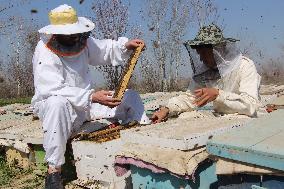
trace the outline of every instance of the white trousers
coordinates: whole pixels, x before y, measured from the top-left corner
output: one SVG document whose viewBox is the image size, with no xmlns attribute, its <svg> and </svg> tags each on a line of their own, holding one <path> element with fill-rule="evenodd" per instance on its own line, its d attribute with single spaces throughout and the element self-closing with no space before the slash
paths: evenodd
<svg viewBox="0 0 284 189">
<path fill-rule="evenodd" d="M 94 119 L 101 118 L 112 118 L 120 120 L 124 123 L 135 120 L 140 122 L 142 124 L 147 124 L 151 122 L 145 113 L 143 104 L 139 94 L 131 90 L 127 90 L 122 101 L 120 105 L 114 108 L 110 108 L 96 103 L 92 104 L 90 111 L 86 112 L 79 111 L 73 108 L 70 102 L 65 98 L 61 96 L 52 96 L 45 100 L 37 104 L 34 111 L 39 117 L 42 123 L 44 136 L 43 146 L 46 152 L 45 159 L 51 167 L 59 167 L 65 163 L 65 158 L 64 156 L 66 148 L 66 144 L 68 139 L 75 130 L 82 125 L 84 121 L 89 120 L 90 118 Z"/>
</svg>

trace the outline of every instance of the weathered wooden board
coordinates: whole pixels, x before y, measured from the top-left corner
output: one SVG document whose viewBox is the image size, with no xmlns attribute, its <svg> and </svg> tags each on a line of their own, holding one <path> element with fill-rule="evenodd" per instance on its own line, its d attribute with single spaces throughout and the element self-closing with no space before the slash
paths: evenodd
<svg viewBox="0 0 284 189">
<path fill-rule="evenodd" d="M 4 115 L 0 116 L 0 138 L 3 139 L 18 140 L 22 141 L 26 143 L 38 144 L 42 144 L 42 139 L 43 137 L 41 125 L 39 120 L 36 120 L 32 121 L 32 116 L 28 116 L 16 115 L 12 113 L 11 113 Z"/>
<path fill-rule="evenodd" d="M 39 120 L 32 120 L 32 115 L 28 116 L 16 115 L 12 113 L 8 113 L 10 114 L 2 115 L 0 117 L 0 139 L 17 140 L 21 141 L 24 143 L 38 144 L 42 144 L 43 142 L 43 133 L 41 123 Z M 110 123 L 106 121 L 105 122 L 101 121 L 91 121 L 93 122 L 88 122 L 84 123 L 78 132 L 88 132 L 88 133 L 102 128 L 108 125 Z"/>
<path fill-rule="evenodd" d="M 242 162 L 249 163 L 266 167 L 284 171 L 284 145 L 283 141 L 284 135 L 284 110 L 278 110 L 274 112 L 258 119 L 252 121 L 246 124 L 246 127 L 225 133 L 221 135 L 215 137 L 211 140 L 208 141 L 207 147 L 207 151 L 211 154 L 222 157 L 235 160 Z"/>
<path fill-rule="evenodd" d="M 200 115 L 193 112 L 188 114 L 194 114 L 199 115 L 196 117 L 180 118 L 167 121 L 168 122 L 152 125 L 121 131 L 121 137 L 124 142 L 134 143 L 139 144 L 145 144 L 159 147 L 176 149 L 181 150 L 188 150 L 196 148 L 202 146 L 206 145 L 207 140 L 212 137 L 220 134 L 229 130 L 237 128 L 242 126 L 246 122 L 250 120 L 249 118 L 239 118 L 235 119 L 226 117 L 219 117 L 209 116 L 199 117 Z"/>
</svg>

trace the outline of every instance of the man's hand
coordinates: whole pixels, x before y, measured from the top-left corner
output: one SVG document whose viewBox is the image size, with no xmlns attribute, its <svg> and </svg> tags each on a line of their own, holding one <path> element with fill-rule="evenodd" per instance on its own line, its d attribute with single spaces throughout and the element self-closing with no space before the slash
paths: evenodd
<svg viewBox="0 0 284 189">
<path fill-rule="evenodd" d="M 141 45 L 145 45 L 144 41 L 140 39 L 134 39 L 132 40 L 131 40 L 125 43 L 125 48 L 126 46 L 127 50 L 133 50 L 137 48 L 137 47 Z"/>
<path fill-rule="evenodd" d="M 194 102 L 195 105 L 199 107 L 201 107 L 212 101 L 213 101 L 217 98 L 219 94 L 219 90 L 215 88 L 200 88 L 202 89 L 198 89 L 194 91 L 196 99 Z"/>
<path fill-rule="evenodd" d="M 152 123 L 157 124 L 155 123 L 159 123 L 163 121 L 166 121 L 168 117 L 169 111 L 169 109 L 165 107 L 161 107 L 158 111 L 154 112 L 151 119 L 152 119 Z"/>
<path fill-rule="evenodd" d="M 112 92 L 108 91 L 100 90 L 102 91 L 98 91 L 93 93 L 91 98 L 93 103 L 97 103 L 107 106 L 111 108 L 118 106 L 121 102 L 121 100 L 114 98 L 110 97 L 112 96 Z"/>
</svg>

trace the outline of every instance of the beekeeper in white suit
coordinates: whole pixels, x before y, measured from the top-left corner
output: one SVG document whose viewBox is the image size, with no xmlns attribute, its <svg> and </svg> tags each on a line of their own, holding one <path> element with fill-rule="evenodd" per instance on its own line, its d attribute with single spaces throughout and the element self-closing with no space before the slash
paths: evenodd
<svg viewBox="0 0 284 189">
<path fill-rule="evenodd" d="M 203 106 L 212 101 L 215 112 L 222 114 L 240 114 L 252 117 L 257 116 L 257 111 L 261 105 L 259 95 L 260 77 L 252 60 L 242 55 L 236 47 L 235 43 L 237 40 L 230 38 L 224 38 L 221 30 L 216 25 L 212 24 L 211 25 L 202 27 L 194 40 L 186 41 L 185 45 L 190 54 L 194 85 L 194 90 L 190 90 L 179 96 L 171 98 L 166 107 L 161 107 L 158 111 L 154 113 L 152 118 L 155 124 L 167 119 L 170 115 L 177 115 L 183 112 L 191 111 L 195 108 Z"/>
<path fill-rule="evenodd" d="M 44 137 L 43 145 L 46 152 L 45 158 L 49 165 L 48 172 L 45 182 L 45 188 L 63 188 L 60 172 L 61 168 L 65 161 L 64 155 L 66 147 L 66 143 L 72 132 L 82 125 L 84 121 L 99 118 L 109 118 L 118 119 L 125 123 L 134 120 L 148 124 L 149 120 L 145 114 L 142 102 L 138 94 L 130 90 L 126 92 L 122 101 L 120 101 L 111 97 L 112 93 L 108 91 L 97 91 L 96 93 L 92 87 L 94 80 L 91 75 L 89 65 L 111 65 L 116 66 L 128 59 L 133 49 L 144 41 L 138 39 L 132 40 L 122 37 L 116 41 L 108 39 L 104 40 L 100 40 L 90 37 L 90 31 L 94 29 L 94 23 L 83 17 L 77 17 L 76 12 L 73 8 L 67 5 L 62 5 L 49 12 L 49 19 L 51 24 L 40 29 L 41 40 L 38 43 L 33 58 L 33 63 L 35 94 L 32 100 L 32 105 L 34 108 L 34 113 L 39 117 L 42 122 Z"/>
</svg>

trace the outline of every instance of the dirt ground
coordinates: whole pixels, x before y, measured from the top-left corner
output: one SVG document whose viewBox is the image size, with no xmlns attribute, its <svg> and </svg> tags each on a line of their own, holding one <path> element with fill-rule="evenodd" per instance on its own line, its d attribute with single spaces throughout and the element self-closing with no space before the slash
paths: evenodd
<svg viewBox="0 0 284 189">
<path fill-rule="evenodd" d="M 2 164 L 0 168 L 0 189 L 39 189 L 44 188 L 44 176 L 38 176 L 34 174 L 32 170 L 23 170 L 16 168 L 9 167 L 0 163 Z M 85 188 L 76 185 L 71 182 L 70 182 L 65 185 L 65 189 L 83 189 Z"/>
<path fill-rule="evenodd" d="M 32 173 L 28 173 L 30 174 L 20 174 L 15 177 L 11 179 L 10 183 L 0 186 L 0 189 L 39 189 L 44 188 L 44 177 L 40 177 L 36 176 Z M 85 188 L 76 185 L 71 182 L 65 185 L 65 189 L 83 189 Z"/>
<path fill-rule="evenodd" d="M 2 186 L 0 186 L 1 189 L 17 189 L 15 188 L 24 189 L 31 189 L 40 188 L 44 188 L 44 179 L 36 176 L 31 173 L 29 174 L 19 174 L 15 177 L 11 178 L 10 182 Z"/>
</svg>

